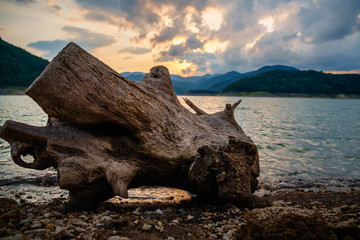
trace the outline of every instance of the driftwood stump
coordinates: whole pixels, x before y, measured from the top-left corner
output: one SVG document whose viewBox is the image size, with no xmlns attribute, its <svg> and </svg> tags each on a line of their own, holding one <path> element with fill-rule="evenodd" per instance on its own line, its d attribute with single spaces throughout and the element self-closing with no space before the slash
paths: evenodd
<svg viewBox="0 0 360 240">
<path fill-rule="evenodd" d="M 70 191 L 68 210 L 95 208 L 99 203 L 116 195 L 127 197 L 127 189 L 147 185 L 169 186 L 184 189 L 209 199 L 219 198 L 243 206 L 248 205 L 258 184 L 259 166 L 258 150 L 252 140 L 245 134 L 234 118 L 234 110 L 240 102 L 226 105 L 223 111 L 212 114 L 208 114 L 196 106 L 189 99 L 184 100 L 197 113 L 194 114 L 182 106 L 174 92 L 168 69 L 162 66 L 153 67 L 140 82 L 131 81 L 119 74 L 74 43 L 70 43 L 58 54 L 25 92 L 50 116 L 47 126 L 37 127 L 9 120 L 1 127 L 0 136 L 11 144 L 11 156 L 15 163 L 23 167 L 37 169 L 45 169 L 52 166 L 57 169 L 59 187 Z M 31 163 L 24 162 L 20 156 L 30 154 L 35 158 Z"/>
</svg>

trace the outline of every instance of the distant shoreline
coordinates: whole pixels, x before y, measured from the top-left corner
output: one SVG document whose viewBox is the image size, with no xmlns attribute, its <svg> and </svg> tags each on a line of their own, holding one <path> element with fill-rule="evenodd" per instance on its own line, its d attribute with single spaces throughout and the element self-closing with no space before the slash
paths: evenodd
<svg viewBox="0 0 360 240">
<path fill-rule="evenodd" d="M 25 95 L 26 88 L 24 87 L 8 87 L 4 88 L 0 88 L 0 95 Z"/>
<path fill-rule="evenodd" d="M 177 96 L 230 96 L 253 97 L 267 97 L 290 98 L 320 98 L 341 99 L 360 99 L 360 95 L 352 94 L 311 94 L 289 93 L 280 93 L 258 92 L 249 92 L 251 93 L 242 92 L 238 93 L 234 92 L 229 92 L 227 93 L 219 93 L 215 94 L 205 93 L 193 93 L 177 94 Z M 6 88 L 0 88 L 0 95 L 25 95 L 26 88 L 22 87 L 10 87 Z"/>
<path fill-rule="evenodd" d="M 246 93 L 244 92 L 240 93 L 230 92 L 228 93 L 209 94 L 207 93 L 197 93 L 179 94 L 179 96 L 227 96 L 254 97 L 267 97 L 288 98 L 321 98 L 340 99 L 360 99 L 360 95 L 352 94 L 311 94 L 289 93 L 280 93 L 258 92 L 254 92 Z"/>
<path fill-rule="evenodd" d="M 229 92 L 227 93 L 221 93 L 217 95 L 220 96 L 234 96 L 255 97 L 273 97 L 294 98 L 323 98 L 342 99 L 360 99 L 360 95 L 354 94 L 316 94 L 296 93 L 278 93 L 260 92 L 240 93 L 235 93 Z"/>
</svg>

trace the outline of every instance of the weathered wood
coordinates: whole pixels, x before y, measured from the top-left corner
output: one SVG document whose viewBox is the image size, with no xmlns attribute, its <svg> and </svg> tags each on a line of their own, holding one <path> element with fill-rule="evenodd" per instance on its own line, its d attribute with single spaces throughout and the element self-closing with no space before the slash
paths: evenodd
<svg viewBox="0 0 360 240">
<path fill-rule="evenodd" d="M 128 188 L 146 185 L 158 185 L 182 188 L 208 198 L 219 198 L 241 205 L 248 205 L 251 201 L 251 197 L 258 183 L 256 179 L 259 174 L 259 161 L 257 149 L 252 140 L 245 134 L 234 118 L 234 112 L 241 100 L 233 104 L 227 104 L 222 112 L 208 114 L 199 108 L 189 100 L 184 100 L 198 115 L 192 113 L 182 106 L 174 92 L 169 72 L 164 66 L 153 67 L 140 82 L 131 81 L 116 72 L 74 43 L 70 43 L 58 54 L 26 91 L 49 116 L 48 126 L 36 127 L 11 121 L 7 121 L 0 131 L 0 136 L 10 143 L 14 152 L 13 159 L 19 166 L 41 169 L 50 166 L 57 168 L 59 187 L 70 190 L 70 208 L 90 208 L 115 195 L 126 197 Z M 29 153 L 34 156 L 34 163 L 24 163 L 19 155 Z"/>
</svg>

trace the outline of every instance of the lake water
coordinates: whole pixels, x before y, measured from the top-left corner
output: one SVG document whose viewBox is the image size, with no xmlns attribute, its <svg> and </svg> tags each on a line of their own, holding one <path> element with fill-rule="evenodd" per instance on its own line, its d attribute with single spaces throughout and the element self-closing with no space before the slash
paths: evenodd
<svg viewBox="0 0 360 240">
<path fill-rule="evenodd" d="M 248 136 L 252 138 L 259 150 L 261 171 L 259 179 L 262 187 L 266 189 L 287 188 L 359 188 L 360 184 L 360 100 L 340 99 L 281 98 L 258 98 L 242 97 L 243 101 L 235 111 L 235 118 Z M 37 105 L 33 100 L 26 96 L 0 96 L 0 126 L 9 119 L 39 126 L 46 124 L 47 116 Z M 46 172 L 51 173 L 56 172 L 51 169 L 47 171 L 39 171 L 23 168 L 14 164 L 10 157 L 10 148 L 7 142 L 0 138 L 0 186 L 9 186 L 22 184 L 30 179 L 40 179 Z M 226 103 L 233 103 L 240 98 L 237 97 L 187 96 L 191 101 L 208 113 L 213 113 L 224 109 Z M 182 97 L 178 98 L 184 104 Z"/>
</svg>

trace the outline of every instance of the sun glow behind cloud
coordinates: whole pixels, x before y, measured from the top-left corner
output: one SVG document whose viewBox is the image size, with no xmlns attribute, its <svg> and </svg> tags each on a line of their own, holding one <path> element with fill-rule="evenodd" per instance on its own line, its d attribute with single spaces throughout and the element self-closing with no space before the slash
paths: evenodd
<svg viewBox="0 0 360 240">
<path fill-rule="evenodd" d="M 177 37 L 173 39 L 172 40 L 172 44 L 177 45 L 184 43 L 186 41 L 185 37 Z"/>
<path fill-rule="evenodd" d="M 214 8 L 208 8 L 202 13 L 202 17 L 205 23 L 206 23 L 210 30 L 215 30 L 213 31 L 219 30 L 222 22 L 222 13 L 218 10 Z"/>
<path fill-rule="evenodd" d="M 266 31 L 270 33 L 274 31 L 273 24 L 274 26 L 274 21 L 273 17 L 269 16 L 268 16 L 264 18 L 263 18 L 258 21 L 258 23 L 266 27 Z"/>
</svg>

